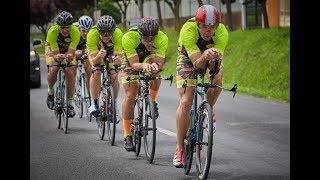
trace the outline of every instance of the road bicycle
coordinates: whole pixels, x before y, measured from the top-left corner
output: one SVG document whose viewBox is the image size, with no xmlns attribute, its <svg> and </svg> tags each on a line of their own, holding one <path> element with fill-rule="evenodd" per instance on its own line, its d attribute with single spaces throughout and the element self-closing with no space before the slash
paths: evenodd
<svg viewBox="0 0 320 180">
<path fill-rule="evenodd" d="M 99 113 L 96 117 L 96 121 L 98 125 L 98 131 L 99 137 L 102 141 L 104 139 L 106 126 L 104 125 L 107 124 L 107 132 L 109 141 L 112 146 L 113 146 L 115 141 L 116 124 L 116 109 L 114 92 L 113 87 L 113 81 L 116 79 L 112 80 L 111 77 L 111 70 L 115 70 L 117 73 L 120 69 L 119 66 L 114 65 L 114 68 L 109 67 L 110 59 L 105 57 L 104 62 L 105 65 L 94 65 L 93 72 L 94 74 L 94 71 L 98 70 L 102 72 L 102 78 L 101 76 L 102 81 L 101 86 L 101 96 L 102 104 L 99 108 Z"/>
<path fill-rule="evenodd" d="M 131 125 L 131 129 L 133 140 L 133 145 L 136 156 L 139 156 L 140 151 L 141 147 L 141 139 L 143 136 L 144 142 L 144 147 L 147 160 L 151 165 L 153 161 L 155 153 L 156 139 L 156 132 L 157 128 L 156 126 L 155 107 L 155 103 L 152 99 L 149 93 L 149 81 L 158 79 L 169 80 L 171 81 L 170 85 L 171 87 L 173 76 L 167 77 L 169 78 L 155 77 L 147 74 L 139 73 L 139 77 L 132 77 L 128 76 L 126 80 L 130 82 L 130 81 L 134 80 L 138 80 L 138 93 L 135 99 L 134 108 L 134 117 Z"/>
<path fill-rule="evenodd" d="M 84 52 L 81 56 L 80 54 L 78 58 L 77 56 L 78 65 L 76 79 L 75 92 L 74 94 L 75 104 L 77 108 L 79 117 L 82 118 L 85 110 L 85 112 L 87 117 L 90 123 L 92 118 L 92 117 L 89 112 L 88 109 L 91 105 L 91 99 L 89 90 L 89 86 L 88 88 L 87 85 L 86 81 L 90 81 L 88 80 L 87 80 L 85 71 L 84 66 L 84 60 L 88 58 Z"/>
<path fill-rule="evenodd" d="M 65 133 L 67 133 L 68 129 L 68 116 L 69 112 L 67 105 L 68 98 L 67 94 L 68 84 L 66 81 L 65 75 L 64 71 L 66 67 L 77 66 L 75 65 L 70 65 L 67 61 L 67 59 L 62 59 L 64 60 L 60 61 L 58 65 L 47 65 L 48 68 L 52 66 L 56 66 L 59 67 L 57 80 L 54 86 L 55 91 L 54 108 L 54 113 L 57 119 L 57 123 L 58 129 L 61 129 L 61 125 Z"/>
<path fill-rule="evenodd" d="M 198 75 L 196 82 L 196 84 L 192 86 L 195 87 L 193 102 L 190 114 L 191 118 L 190 125 L 186 136 L 184 140 L 184 151 L 183 156 L 184 168 L 184 172 L 187 176 L 189 173 L 191 168 L 193 157 L 193 153 L 196 152 L 196 169 L 197 175 L 199 179 L 206 179 L 208 175 L 210 167 L 212 154 L 213 142 L 213 135 L 216 129 L 214 125 L 212 112 L 212 108 L 207 101 L 207 92 L 209 88 L 219 88 L 230 91 L 234 92 L 233 99 L 235 95 L 237 90 L 237 83 L 231 89 L 227 89 L 219 85 L 213 84 L 213 78 L 219 70 L 216 68 L 209 72 L 210 76 L 210 83 L 204 83 L 204 76 L 206 71 L 202 69 L 196 69 L 195 71 Z M 187 81 L 186 80 L 182 86 L 186 90 L 187 85 Z M 198 95 L 200 97 L 200 101 L 198 104 Z M 207 69 L 207 62 L 204 69 Z M 216 67 L 218 67 L 216 62 Z M 199 79 L 201 81 L 199 84 Z"/>
</svg>

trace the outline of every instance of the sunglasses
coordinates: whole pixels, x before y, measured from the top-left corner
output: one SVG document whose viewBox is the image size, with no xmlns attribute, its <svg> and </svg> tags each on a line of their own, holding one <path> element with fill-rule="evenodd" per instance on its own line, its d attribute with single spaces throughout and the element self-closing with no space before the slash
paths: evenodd
<svg viewBox="0 0 320 180">
<path fill-rule="evenodd" d="M 153 42 L 155 40 L 155 36 L 142 36 L 142 39 L 147 42 Z"/>
<path fill-rule="evenodd" d="M 201 24 L 199 23 L 198 25 L 199 29 L 210 30 L 215 31 L 217 27 L 214 25 L 207 25 Z"/>
<path fill-rule="evenodd" d="M 113 35 L 114 31 L 106 31 L 108 32 L 103 31 L 105 32 L 100 32 L 100 35 L 103 37 L 108 37 Z"/>
<path fill-rule="evenodd" d="M 60 26 L 61 29 L 70 29 L 70 26 Z"/>
</svg>

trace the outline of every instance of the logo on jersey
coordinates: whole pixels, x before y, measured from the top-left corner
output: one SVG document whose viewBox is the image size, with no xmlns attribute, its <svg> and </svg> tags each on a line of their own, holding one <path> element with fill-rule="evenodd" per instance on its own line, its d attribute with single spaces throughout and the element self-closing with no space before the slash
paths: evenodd
<svg viewBox="0 0 320 180">
<path fill-rule="evenodd" d="M 207 49 L 212 48 L 214 47 L 214 44 L 209 44 L 205 46 L 207 47 L 205 48 L 209 48 Z"/>
</svg>

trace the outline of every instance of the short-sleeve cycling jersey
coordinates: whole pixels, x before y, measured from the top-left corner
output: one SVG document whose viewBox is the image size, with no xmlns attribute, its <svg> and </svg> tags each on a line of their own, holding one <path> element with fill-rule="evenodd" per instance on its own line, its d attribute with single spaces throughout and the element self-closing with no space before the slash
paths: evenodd
<svg viewBox="0 0 320 180">
<path fill-rule="evenodd" d="M 141 41 L 141 38 L 137 30 L 137 27 L 132 27 L 128 32 L 123 35 L 122 41 L 123 49 L 125 53 L 127 58 L 130 58 L 135 56 L 138 55 L 139 59 L 139 60 L 142 64 L 143 61 L 151 52 L 147 50 Z M 155 38 L 153 45 L 153 46 L 155 50 L 155 56 L 162 57 L 160 58 L 165 58 L 165 54 L 168 46 L 168 36 L 161 31 L 158 31 L 158 33 Z"/>
<path fill-rule="evenodd" d="M 219 49 L 222 54 L 223 55 L 227 45 L 228 41 L 228 32 L 224 25 L 221 22 L 218 26 L 211 40 L 209 41 L 203 41 L 202 37 L 200 36 L 195 18 L 191 18 L 185 23 L 181 29 L 180 34 L 178 41 L 180 47 L 182 47 L 186 50 L 187 54 L 188 58 L 189 57 L 194 54 L 199 52 L 203 53 L 206 49 L 213 47 Z"/>
<path fill-rule="evenodd" d="M 81 35 L 80 29 L 79 28 L 80 36 L 80 40 L 78 44 L 76 49 L 78 50 L 82 50 L 86 48 L 86 39 L 84 39 Z M 76 22 L 72 24 L 75 25 L 78 29 L 79 27 L 79 26 L 78 22 Z"/>
<path fill-rule="evenodd" d="M 105 49 L 107 52 L 107 56 L 109 56 L 111 54 L 122 54 L 122 38 L 123 34 L 121 30 L 119 28 L 115 28 L 115 30 L 111 39 L 108 43 L 103 43 L 100 38 L 100 34 L 98 29 L 97 26 L 93 26 L 90 30 L 87 35 L 87 43 L 86 41 L 87 48 L 89 55 L 98 53 L 100 49 L 100 43 L 102 42 L 104 45 Z"/>
<path fill-rule="evenodd" d="M 49 44 L 51 48 L 52 51 L 56 51 L 58 50 L 62 53 L 66 53 L 68 49 L 69 48 L 75 50 L 76 50 L 78 44 L 80 39 L 80 32 L 76 26 L 72 25 L 70 25 L 70 33 L 67 37 L 63 37 L 60 33 L 60 26 L 58 25 L 54 25 L 50 27 L 48 31 L 46 40 Z"/>
</svg>

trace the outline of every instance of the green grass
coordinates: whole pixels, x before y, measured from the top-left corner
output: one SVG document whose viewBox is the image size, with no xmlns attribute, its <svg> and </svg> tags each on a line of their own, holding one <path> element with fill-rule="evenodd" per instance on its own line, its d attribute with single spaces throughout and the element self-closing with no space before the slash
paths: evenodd
<svg viewBox="0 0 320 180">
<path fill-rule="evenodd" d="M 237 83 L 239 93 L 286 102 L 290 102 L 290 27 L 284 27 L 282 28 L 256 29 L 241 31 L 234 31 L 229 33 L 229 42 L 223 58 L 224 69 L 223 86 L 227 88 L 232 88 L 233 84 Z M 172 74 L 175 80 L 178 40 L 179 33 L 171 29 L 164 30 L 169 39 L 168 49 L 166 53 L 166 60 L 165 69 L 162 73 L 162 77 L 167 77 Z M 42 34 L 35 34 L 31 37 L 41 38 L 44 43 L 44 38 Z M 37 51 L 41 54 L 44 54 L 44 48 L 40 47 Z"/>
</svg>

